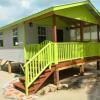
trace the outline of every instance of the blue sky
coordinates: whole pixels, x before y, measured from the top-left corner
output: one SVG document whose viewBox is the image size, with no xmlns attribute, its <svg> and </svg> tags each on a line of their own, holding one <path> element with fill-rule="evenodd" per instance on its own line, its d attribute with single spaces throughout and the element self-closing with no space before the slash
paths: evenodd
<svg viewBox="0 0 100 100">
<path fill-rule="evenodd" d="M 65 4 L 75 2 L 82 1 L 84 0 L 0 0 L 0 26 L 3 26 L 7 24 L 22 18 L 26 16 L 30 15 L 46 8 L 56 5 Z M 95 7 L 99 10 L 100 10 L 99 3 L 100 5 L 100 0 L 91 0 L 91 1 Z"/>
</svg>

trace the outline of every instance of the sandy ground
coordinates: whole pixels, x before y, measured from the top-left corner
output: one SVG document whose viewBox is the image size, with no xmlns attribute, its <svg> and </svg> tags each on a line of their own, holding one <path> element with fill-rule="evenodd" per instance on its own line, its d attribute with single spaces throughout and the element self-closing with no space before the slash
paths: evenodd
<svg viewBox="0 0 100 100">
<path fill-rule="evenodd" d="M 86 90 L 79 90 L 75 91 L 71 90 L 73 91 L 69 90 L 65 91 L 67 90 L 60 90 L 60 91 L 52 93 L 50 93 L 44 96 L 40 97 L 37 99 L 35 100 L 89 100 L 87 95 L 85 91 Z"/>
<path fill-rule="evenodd" d="M 93 66 L 96 66 L 92 64 L 88 64 L 87 66 L 86 64 L 86 68 L 87 68 L 84 76 L 81 76 L 75 75 L 65 78 L 60 81 L 63 84 L 68 84 L 68 88 L 66 89 L 58 90 L 55 92 L 50 92 L 44 95 L 41 95 L 40 97 L 40 95 L 34 98 L 33 100 L 100 100 L 100 70 L 98 71 L 97 72 L 96 67 Z M 3 100 L 8 100 L 10 99 L 5 98 L 3 94 L 4 89 L 2 88 L 5 87 L 8 82 L 14 78 L 14 74 L 10 74 L 6 72 L 0 71 L 0 99 Z M 16 100 L 15 98 L 14 100 Z"/>
<path fill-rule="evenodd" d="M 84 76 L 79 76 L 75 75 L 68 78 L 62 79 L 60 82 L 63 84 L 68 84 L 70 85 L 68 89 L 61 90 L 54 92 L 48 93 L 43 96 L 38 97 L 36 100 L 100 100 L 100 70 L 97 71 L 94 63 L 90 64 L 85 65 L 86 71 Z"/>
<path fill-rule="evenodd" d="M 6 99 L 3 94 L 4 90 L 5 87 L 8 82 L 13 79 L 14 75 L 15 74 L 9 74 L 8 72 L 0 71 L 0 99 L 2 100 L 6 100 Z"/>
</svg>

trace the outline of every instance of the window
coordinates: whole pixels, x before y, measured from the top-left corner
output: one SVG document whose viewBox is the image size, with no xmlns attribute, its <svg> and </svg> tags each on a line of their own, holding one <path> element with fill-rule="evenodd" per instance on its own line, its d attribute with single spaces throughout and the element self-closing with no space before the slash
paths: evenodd
<svg viewBox="0 0 100 100">
<path fill-rule="evenodd" d="M 39 43 L 44 42 L 42 41 L 46 40 L 46 28 L 44 27 L 38 27 L 38 39 Z"/>
<path fill-rule="evenodd" d="M 85 27 L 84 30 L 84 40 L 87 41 L 96 41 L 97 39 L 97 26 L 88 26 L 90 27 Z"/>
<path fill-rule="evenodd" d="M 4 33 L 0 32 L 0 47 L 3 47 L 3 34 Z"/>
<path fill-rule="evenodd" d="M 91 40 L 93 41 L 97 41 L 97 26 L 93 26 L 89 27 L 91 28 Z"/>
<path fill-rule="evenodd" d="M 84 36 L 84 41 L 90 41 L 91 35 L 90 27 L 84 27 L 84 31 L 83 38 Z"/>
<path fill-rule="evenodd" d="M 18 37 L 18 29 L 16 28 L 14 29 L 13 30 L 13 46 L 18 46 L 19 42 Z"/>
<path fill-rule="evenodd" d="M 70 33 L 71 31 L 70 35 L 71 33 L 71 40 L 74 41 L 80 41 L 80 29 L 78 28 L 74 29 L 71 29 Z"/>
</svg>

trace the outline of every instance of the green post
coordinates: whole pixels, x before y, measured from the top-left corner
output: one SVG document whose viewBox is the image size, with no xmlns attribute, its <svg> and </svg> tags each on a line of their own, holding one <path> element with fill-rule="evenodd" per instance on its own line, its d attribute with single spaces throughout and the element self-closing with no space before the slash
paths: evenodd
<svg viewBox="0 0 100 100">
<path fill-rule="evenodd" d="M 54 54 L 55 64 L 58 64 L 58 48 L 57 43 L 54 43 Z"/>
<path fill-rule="evenodd" d="M 25 88 L 26 96 L 28 96 L 28 67 L 26 65 L 25 70 Z"/>
<path fill-rule="evenodd" d="M 51 44 L 50 42 L 49 49 L 49 59 L 50 61 L 48 62 L 52 63 L 52 59 L 51 50 Z M 49 69 L 51 69 L 51 63 L 49 66 Z"/>
</svg>

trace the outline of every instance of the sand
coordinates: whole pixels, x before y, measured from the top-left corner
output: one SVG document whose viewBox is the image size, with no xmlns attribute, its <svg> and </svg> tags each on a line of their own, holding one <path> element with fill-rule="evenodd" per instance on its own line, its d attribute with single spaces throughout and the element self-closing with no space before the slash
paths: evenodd
<svg viewBox="0 0 100 100">
<path fill-rule="evenodd" d="M 88 97 L 85 90 L 79 90 L 75 91 L 71 90 L 73 91 L 69 90 L 65 91 L 67 90 L 60 90 L 60 91 L 52 93 L 50 93 L 36 99 L 37 100 L 88 100 Z"/>
<path fill-rule="evenodd" d="M 58 90 L 55 92 L 50 92 L 44 95 L 42 95 L 34 96 L 36 97 L 32 100 L 100 100 L 100 70 L 98 71 L 96 70 L 95 65 L 91 64 L 85 66 L 89 69 L 87 69 L 84 76 L 79 76 L 75 75 L 68 78 L 66 78 L 60 81 L 60 82 L 64 84 L 68 84 L 69 81 L 70 84 L 68 89 Z M 4 97 L 3 93 L 4 91 L 3 86 L 5 89 L 6 84 L 11 80 L 14 78 L 14 74 L 10 74 L 6 72 L 2 71 L 0 71 L 0 99 L 3 100 L 8 100 L 8 99 Z M 15 98 L 14 100 L 16 100 Z"/>
<path fill-rule="evenodd" d="M 85 65 L 86 71 L 84 76 L 79 76 L 75 75 L 68 78 L 66 78 L 60 81 L 60 82 L 64 84 L 68 84 L 70 85 L 68 89 L 63 90 L 59 90 L 55 92 L 48 93 L 42 96 L 40 96 L 35 100 L 100 100 L 100 70 L 97 71 L 95 65 L 96 67 L 96 65 L 92 63 L 90 64 Z"/>
<path fill-rule="evenodd" d="M 6 85 L 9 81 L 13 79 L 14 75 L 15 74 L 9 74 L 9 73 L 4 71 L 0 71 L 0 99 L 2 100 L 6 100 L 6 99 L 3 94 L 4 93 L 4 89 Z"/>
</svg>

